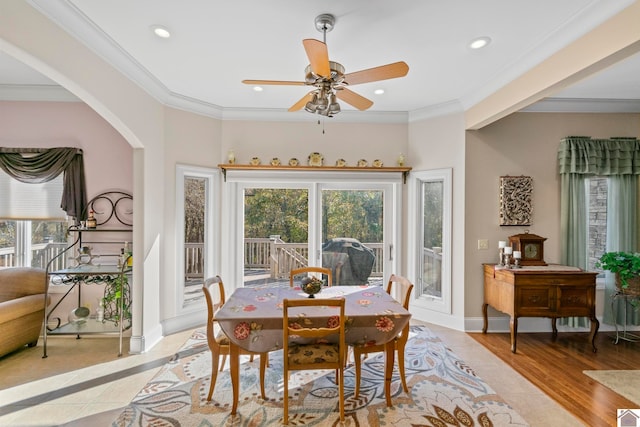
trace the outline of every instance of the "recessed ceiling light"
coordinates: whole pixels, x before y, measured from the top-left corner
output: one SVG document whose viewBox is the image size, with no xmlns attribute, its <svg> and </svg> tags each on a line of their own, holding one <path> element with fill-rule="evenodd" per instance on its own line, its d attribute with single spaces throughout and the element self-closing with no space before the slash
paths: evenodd
<svg viewBox="0 0 640 427">
<path fill-rule="evenodd" d="M 171 34 L 167 28 L 163 26 L 157 25 L 152 25 L 151 28 L 155 35 L 161 38 L 168 38 L 172 35 Z"/>
<path fill-rule="evenodd" d="M 484 47 L 491 43 L 491 38 L 489 37 L 484 36 L 475 39 L 470 43 L 469 47 L 473 49 L 479 49 Z"/>
<path fill-rule="evenodd" d="M 374 89 L 374 94 L 379 95 L 381 95 L 385 93 L 385 90 L 383 89 L 376 89 L 375 91 Z"/>
</svg>

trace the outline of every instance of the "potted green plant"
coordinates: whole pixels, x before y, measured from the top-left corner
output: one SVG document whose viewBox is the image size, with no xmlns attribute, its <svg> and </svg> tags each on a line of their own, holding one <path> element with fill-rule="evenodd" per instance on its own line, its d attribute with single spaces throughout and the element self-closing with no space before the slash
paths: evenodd
<svg viewBox="0 0 640 427">
<path fill-rule="evenodd" d="M 104 320 L 114 321 L 116 325 L 121 321 L 130 322 L 131 318 L 131 304 L 129 284 L 127 275 L 116 275 L 108 278 L 105 282 L 105 287 L 103 299 L 104 307 Z M 129 326 L 125 322 L 125 329 Z"/>
<path fill-rule="evenodd" d="M 605 252 L 595 264 L 596 268 L 600 268 L 616 274 L 616 286 L 624 292 L 629 293 L 640 294 L 640 253 L 617 251 L 619 252 Z"/>
</svg>

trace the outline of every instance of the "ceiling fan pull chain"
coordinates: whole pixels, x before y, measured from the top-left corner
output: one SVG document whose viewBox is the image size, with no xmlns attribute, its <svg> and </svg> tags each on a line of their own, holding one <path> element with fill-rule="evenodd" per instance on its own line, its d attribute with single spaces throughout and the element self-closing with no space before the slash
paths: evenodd
<svg viewBox="0 0 640 427">
<path fill-rule="evenodd" d="M 325 122 L 326 121 L 322 120 L 322 132 L 323 136 L 325 133 L 325 131 L 324 126 Z M 321 121 L 319 118 L 317 124 L 320 125 L 321 125 Z"/>
</svg>

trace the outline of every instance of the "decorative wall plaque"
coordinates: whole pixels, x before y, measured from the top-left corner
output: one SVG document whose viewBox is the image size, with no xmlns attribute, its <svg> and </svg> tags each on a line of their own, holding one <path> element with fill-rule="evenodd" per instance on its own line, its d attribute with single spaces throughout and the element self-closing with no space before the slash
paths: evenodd
<svg viewBox="0 0 640 427">
<path fill-rule="evenodd" d="M 500 226 L 514 226 L 531 225 L 532 213 L 532 178 L 525 176 L 502 176 L 500 179 L 500 187 L 499 191 L 500 203 Z"/>
</svg>

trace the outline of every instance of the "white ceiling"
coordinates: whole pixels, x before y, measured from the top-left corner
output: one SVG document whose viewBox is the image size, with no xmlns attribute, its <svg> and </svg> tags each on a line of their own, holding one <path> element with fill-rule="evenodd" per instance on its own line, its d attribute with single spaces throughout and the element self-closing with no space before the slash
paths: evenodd
<svg viewBox="0 0 640 427">
<path fill-rule="evenodd" d="M 404 60 L 410 67 L 407 77 L 351 86 L 352 90 L 374 101 L 369 112 L 412 112 L 457 104 L 466 109 L 628 6 L 633 1 L 587 0 L 449 0 L 445 1 L 409 0 L 326 0 L 319 2 L 300 0 L 243 0 L 225 1 L 199 0 L 28 0 L 33 5 L 164 103 L 214 115 L 243 111 L 284 111 L 308 92 L 309 88 L 298 86 L 267 86 L 259 93 L 241 83 L 241 79 L 302 80 L 308 60 L 301 42 L 306 38 L 322 39 L 322 34 L 315 29 L 314 18 L 321 13 L 330 13 L 336 16 L 336 26 L 326 37 L 330 59 L 344 65 L 347 73 Z M 635 100 L 640 105 L 640 55 L 636 55 L 553 96 L 572 99 Z M 10 88 L 46 87 L 55 83 L 0 51 L 0 98 Z M 489 36 L 493 41 L 485 50 L 468 49 L 468 43 L 478 36 Z M 150 27 L 156 23 L 171 30 L 172 38 L 165 40 L 154 37 Z M 380 87 L 387 92 L 377 96 L 372 92 Z M 355 109 L 341 101 L 343 111 Z"/>
</svg>

